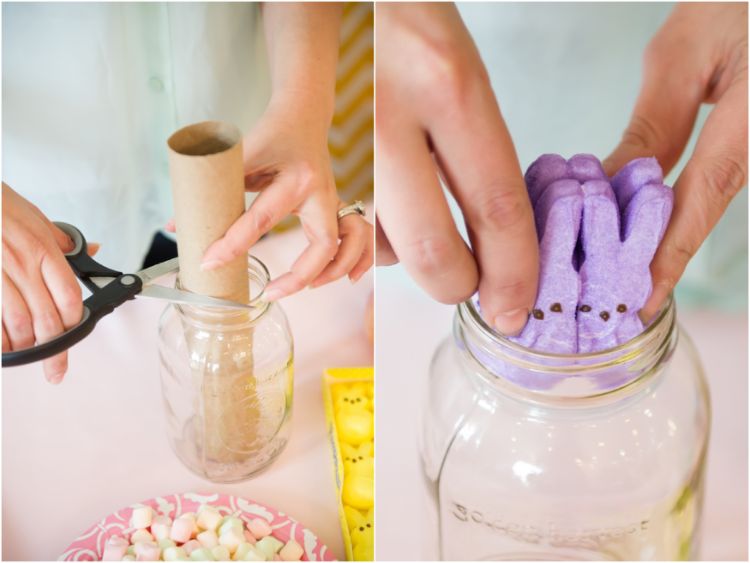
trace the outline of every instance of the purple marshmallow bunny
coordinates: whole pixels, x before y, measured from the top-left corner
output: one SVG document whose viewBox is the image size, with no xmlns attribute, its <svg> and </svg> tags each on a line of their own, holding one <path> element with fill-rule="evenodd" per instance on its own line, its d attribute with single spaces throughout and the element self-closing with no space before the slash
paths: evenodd
<svg viewBox="0 0 750 563">
<path fill-rule="evenodd" d="M 655 159 L 638 159 L 631 162 L 612 178 L 611 184 L 598 159 L 591 155 L 576 155 L 567 161 L 558 155 L 542 155 L 529 168 L 525 177 L 530 198 L 534 209 L 540 246 L 540 274 L 537 300 L 529 320 L 521 335 L 513 340 L 535 350 L 553 353 L 585 353 L 603 350 L 623 343 L 640 333 L 644 328 L 637 314 L 649 296 L 651 288 L 649 265 L 664 232 L 671 213 L 673 197 L 672 190 L 663 184 L 661 169 Z"/>
<path fill-rule="evenodd" d="M 651 293 L 650 263 L 666 229 L 673 205 L 672 189 L 664 185 L 661 170 L 654 158 L 642 158 L 630 162 L 613 177 L 611 182 L 596 180 L 585 182 L 582 187 L 584 195 L 583 216 L 580 235 L 583 252 L 583 261 L 580 268 L 581 293 L 578 311 L 578 353 L 595 352 L 617 346 L 640 334 L 644 328 L 638 314 Z"/>
</svg>

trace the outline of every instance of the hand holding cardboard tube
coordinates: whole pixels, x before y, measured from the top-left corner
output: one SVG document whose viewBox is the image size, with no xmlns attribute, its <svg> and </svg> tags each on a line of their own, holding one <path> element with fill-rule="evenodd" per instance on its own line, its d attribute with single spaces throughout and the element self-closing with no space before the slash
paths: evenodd
<svg viewBox="0 0 750 563">
<path fill-rule="evenodd" d="M 327 145 L 327 136 L 333 114 L 341 5 L 336 4 L 270 3 L 262 5 L 272 80 L 272 97 L 260 122 L 243 137 L 243 157 L 246 190 L 259 193 L 250 208 L 230 226 L 223 237 L 213 243 L 203 255 L 201 267 L 205 272 L 220 268 L 248 250 L 275 225 L 290 214 L 298 215 L 309 244 L 287 272 L 269 284 L 264 293 L 266 299 L 275 300 L 296 292 L 308 286 L 317 287 L 347 275 L 354 283 L 372 266 L 374 255 L 372 226 L 357 215 L 349 215 L 337 221 L 337 210 L 351 202 L 341 202 L 337 195 Z M 166 228 L 174 230 L 173 223 Z"/>
</svg>

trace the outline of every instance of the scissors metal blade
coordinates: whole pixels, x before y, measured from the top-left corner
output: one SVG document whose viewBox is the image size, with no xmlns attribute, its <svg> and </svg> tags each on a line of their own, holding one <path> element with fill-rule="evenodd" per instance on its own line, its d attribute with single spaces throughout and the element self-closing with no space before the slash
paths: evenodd
<svg viewBox="0 0 750 563">
<path fill-rule="evenodd" d="M 161 263 L 151 266 L 150 267 L 135 273 L 142 280 L 143 286 L 149 285 L 156 280 L 164 276 L 178 271 L 179 267 L 178 258 L 174 258 Z"/>
<path fill-rule="evenodd" d="M 252 306 L 229 300 L 200 295 L 177 289 L 154 285 L 144 285 L 142 291 L 137 296 L 151 297 L 188 305 L 207 307 L 217 307 L 239 309 L 252 309 Z"/>
</svg>

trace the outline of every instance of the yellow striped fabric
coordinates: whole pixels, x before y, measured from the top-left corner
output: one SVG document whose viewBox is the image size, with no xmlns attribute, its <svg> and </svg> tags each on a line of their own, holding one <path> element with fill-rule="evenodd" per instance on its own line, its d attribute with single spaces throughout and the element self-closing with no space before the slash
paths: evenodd
<svg viewBox="0 0 750 563">
<path fill-rule="evenodd" d="M 337 75 L 335 112 L 329 136 L 329 148 L 337 187 L 341 199 L 348 203 L 358 199 L 364 200 L 372 197 L 373 190 L 373 158 L 374 152 L 373 129 L 373 107 L 374 97 L 373 76 L 374 72 L 373 55 L 373 2 L 350 2 L 345 5 L 343 14 Z"/>
<path fill-rule="evenodd" d="M 334 115 L 328 141 L 334 175 L 340 199 L 348 204 L 356 200 L 372 199 L 374 178 L 373 167 L 374 145 L 373 132 L 374 118 L 373 114 L 374 92 L 373 79 L 374 71 L 373 2 L 347 2 L 344 7 L 343 12 L 336 83 L 336 98 Z M 289 217 L 275 227 L 274 231 L 279 232 L 298 224 L 297 218 Z"/>
</svg>

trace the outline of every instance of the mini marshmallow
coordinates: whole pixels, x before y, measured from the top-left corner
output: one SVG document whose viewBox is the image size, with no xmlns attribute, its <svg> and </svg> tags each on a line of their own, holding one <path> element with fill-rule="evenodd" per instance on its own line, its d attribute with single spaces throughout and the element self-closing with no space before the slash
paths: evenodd
<svg viewBox="0 0 750 563">
<path fill-rule="evenodd" d="M 136 561 L 159 561 L 161 554 L 161 549 L 155 544 L 143 542 L 139 542 L 135 544 Z"/>
<path fill-rule="evenodd" d="M 150 527 L 153 517 L 153 511 L 151 507 L 145 506 L 147 507 L 142 507 L 134 508 L 130 520 L 130 527 L 134 529 L 145 529 Z"/>
<path fill-rule="evenodd" d="M 167 537 L 168 538 L 163 538 L 158 540 L 157 544 L 162 550 L 166 549 L 170 547 L 176 547 L 176 543 L 174 541 Z"/>
<path fill-rule="evenodd" d="M 239 545 L 246 541 L 242 530 L 235 527 L 230 528 L 219 536 L 219 544 L 229 549 L 230 553 L 234 553 Z"/>
<path fill-rule="evenodd" d="M 203 506 L 198 513 L 196 523 L 199 529 L 216 531 L 220 523 L 223 519 L 219 511 L 212 507 L 208 506 Z"/>
<path fill-rule="evenodd" d="M 217 545 L 211 548 L 211 553 L 215 560 L 220 561 L 231 561 L 231 555 L 229 551 L 226 547 Z"/>
<path fill-rule="evenodd" d="M 303 548 L 297 542 L 293 540 L 289 540 L 281 549 L 278 554 L 282 560 L 287 561 L 296 561 L 300 560 L 304 552 Z"/>
<path fill-rule="evenodd" d="M 264 519 L 260 518 L 256 518 L 252 520 L 247 524 L 248 530 L 252 533 L 255 538 L 259 540 L 265 537 L 270 535 L 272 531 L 270 524 Z"/>
<path fill-rule="evenodd" d="M 265 555 L 268 560 L 272 559 L 273 555 L 279 551 L 284 545 L 281 541 L 270 535 L 261 539 L 256 543 L 255 547 L 259 550 Z"/>
<path fill-rule="evenodd" d="M 225 517 L 219 526 L 218 535 L 221 535 L 230 529 L 234 528 L 241 530 L 243 529 L 243 521 L 236 517 Z"/>
<path fill-rule="evenodd" d="M 102 561 L 119 561 L 126 555 L 129 544 L 128 540 L 120 536 L 113 536 L 107 539 L 102 556 Z"/>
<path fill-rule="evenodd" d="M 191 540 L 182 545 L 183 550 L 184 549 L 188 556 L 196 549 L 198 549 L 202 547 L 202 545 L 196 540 Z"/>
<path fill-rule="evenodd" d="M 245 529 L 244 534 L 246 541 L 252 545 L 255 545 L 257 541 L 255 537 L 249 530 Z"/>
<path fill-rule="evenodd" d="M 193 550 L 190 555 L 190 559 L 196 561 L 213 561 L 214 559 L 211 551 L 205 548 L 198 548 L 200 549 Z"/>
<path fill-rule="evenodd" d="M 169 537 L 177 543 L 185 543 L 190 540 L 193 532 L 193 522 L 189 517 L 187 518 L 182 516 L 173 521 Z"/>
<path fill-rule="evenodd" d="M 252 544 L 245 542 L 241 542 L 237 547 L 234 553 L 233 558 L 235 560 L 242 560 L 248 551 Z"/>
<path fill-rule="evenodd" d="M 265 561 L 266 559 L 265 554 L 252 545 L 249 545 L 243 556 L 241 560 L 246 561 Z M 240 560 L 238 557 L 236 560 Z"/>
<path fill-rule="evenodd" d="M 169 537 L 172 521 L 168 516 L 158 515 L 153 518 L 150 529 L 152 535 L 157 541 Z"/>
<path fill-rule="evenodd" d="M 154 538 L 148 530 L 144 529 L 139 529 L 133 533 L 130 538 L 130 543 L 135 544 L 141 542 L 154 542 Z"/>
<path fill-rule="evenodd" d="M 185 551 L 182 547 L 172 546 L 164 549 L 162 555 L 163 561 L 177 561 L 182 559 L 180 558 L 187 558 L 187 555 Z"/>
<path fill-rule="evenodd" d="M 202 546 L 210 549 L 218 545 L 218 537 L 215 531 L 207 530 L 200 533 L 196 536 L 196 540 L 200 542 Z"/>
<path fill-rule="evenodd" d="M 181 515 L 180 518 L 184 518 L 190 520 L 192 524 L 191 539 L 194 539 L 200 531 L 199 527 L 198 527 L 195 513 L 191 512 L 188 512 Z"/>
</svg>

